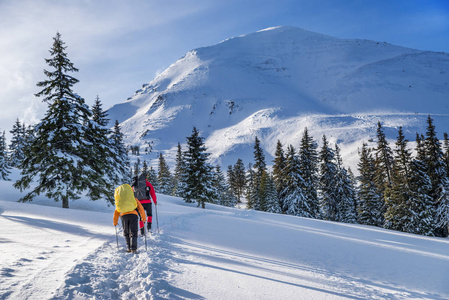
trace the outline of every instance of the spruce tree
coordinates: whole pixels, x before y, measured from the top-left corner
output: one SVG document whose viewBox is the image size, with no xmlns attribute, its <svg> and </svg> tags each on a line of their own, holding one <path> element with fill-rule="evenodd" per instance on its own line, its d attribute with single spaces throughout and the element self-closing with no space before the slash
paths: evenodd
<svg viewBox="0 0 449 300">
<path fill-rule="evenodd" d="M 407 146 L 408 141 L 405 138 L 403 134 L 402 127 L 399 127 L 398 135 L 396 145 L 394 152 L 394 161 L 391 176 L 391 186 L 386 191 L 386 211 L 384 215 L 385 219 L 384 228 L 402 231 L 406 231 L 406 227 L 410 222 L 409 210 L 410 192 L 410 170 L 411 154 Z"/>
<path fill-rule="evenodd" d="M 383 224 L 382 208 L 383 204 L 383 199 L 378 193 L 375 182 L 375 164 L 371 149 L 364 142 L 362 148 L 359 152 L 360 160 L 358 164 L 358 170 L 360 174 L 357 179 L 359 183 L 358 192 L 358 201 L 357 205 L 358 213 L 358 223 L 368 225 L 382 226 Z"/>
<path fill-rule="evenodd" d="M 449 190 L 449 183 L 444 164 L 444 155 L 441 149 L 440 143 L 437 137 L 435 127 L 432 119 L 429 114 L 427 121 L 428 127 L 427 125 L 426 137 L 424 143 L 425 154 L 427 167 L 427 172 L 431 182 L 432 188 L 431 192 L 436 208 L 437 215 L 436 216 L 436 223 L 440 225 L 436 230 L 435 235 L 443 237 L 448 235 L 447 224 L 447 220 L 448 218 L 445 207 L 445 201 L 441 201 L 446 198 L 446 194 Z"/>
<path fill-rule="evenodd" d="M 301 174 L 298 155 L 297 157 L 295 148 L 291 145 L 289 145 L 286 156 L 286 164 L 285 168 L 286 182 L 285 181 L 286 187 L 281 193 L 281 197 L 283 198 L 283 206 L 282 211 L 290 215 L 313 218 L 314 217 L 312 209 L 309 205 L 308 201 L 304 194 L 304 188 L 305 184 Z"/>
<path fill-rule="evenodd" d="M 228 165 L 228 168 L 226 174 L 226 178 L 227 184 L 232 195 L 234 195 L 237 199 L 237 193 L 235 176 L 233 167 L 232 165 Z"/>
<path fill-rule="evenodd" d="M 377 146 L 375 150 L 375 181 L 377 192 L 381 197 L 383 202 L 381 212 L 382 210 L 382 223 L 384 222 L 383 215 L 386 211 L 385 200 L 385 193 L 386 189 L 390 188 L 392 183 L 391 175 L 392 171 L 393 161 L 393 154 L 389 145 L 382 127 L 379 120 L 377 131 Z"/>
<path fill-rule="evenodd" d="M 209 153 L 206 152 L 207 150 L 204 144 L 204 138 L 199 135 L 199 131 L 194 127 L 191 136 L 187 138 L 187 146 L 188 148 L 184 154 L 186 166 L 187 176 L 186 189 L 184 197 L 186 202 L 192 202 L 194 199 L 204 210 L 206 202 L 210 202 L 212 195 L 210 189 L 212 180 L 211 167 L 208 162 Z"/>
<path fill-rule="evenodd" d="M 214 195 L 213 198 L 215 203 L 221 205 L 230 207 L 234 207 L 237 203 L 237 198 L 233 195 L 224 175 L 223 174 L 220 166 L 216 166 L 213 172 L 213 191 Z"/>
<path fill-rule="evenodd" d="M 0 137 L 0 179 L 5 181 L 9 181 L 10 167 L 8 160 L 6 145 L 6 140 L 5 133 L 4 130 L 2 134 Z"/>
<path fill-rule="evenodd" d="M 12 167 L 17 167 L 24 159 L 24 149 L 26 145 L 26 137 L 25 124 L 23 124 L 17 119 L 10 132 L 12 135 L 11 141 L 9 147 L 9 162 Z"/>
<path fill-rule="evenodd" d="M 278 193 L 275 186 L 274 177 L 268 172 L 266 172 L 263 177 L 262 180 L 262 190 L 264 194 L 263 197 L 265 200 L 264 206 L 263 210 L 267 212 L 274 213 L 281 213 L 281 210 L 279 202 Z"/>
<path fill-rule="evenodd" d="M 336 143 L 335 148 L 335 159 L 336 163 L 337 171 L 335 178 L 335 195 L 336 199 L 338 216 L 337 220 L 341 222 L 348 223 L 356 223 L 357 219 L 356 204 L 356 198 L 355 191 L 350 174 L 344 167 L 340 153 L 340 149 Z"/>
<path fill-rule="evenodd" d="M 286 159 L 284 153 L 283 147 L 281 142 L 278 139 L 277 143 L 273 167 L 273 176 L 279 201 L 280 203 L 279 202 L 280 207 L 284 207 L 283 200 L 281 196 L 282 191 L 285 189 L 286 185 L 286 176 L 284 172 L 285 171 Z"/>
<path fill-rule="evenodd" d="M 93 126 L 90 121 L 91 111 L 82 98 L 72 91 L 72 86 L 79 81 L 66 73 L 78 71 L 66 56 L 64 43 L 59 32 L 54 38 L 53 46 L 50 51 L 52 57 L 46 61 L 49 66 L 56 70 L 52 71 L 43 70 L 48 79 L 36 84 L 43 89 L 35 95 L 42 98 L 49 105 L 45 116 L 35 128 L 35 135 L 25 150 L 25 159 L 20 165 L 22 178 L 13 185 L 21 190 L 31 188 L 31 182 L 37 178 L 36 185 L 33 185 L 32 191 L 24 196 L 20 201 L 31 201 L 35 196 L 43 193 L 49 198 L 62 202 L 62 208 L 69 208 L 69 199 L 78 199 L 81 193 L 85 191 L 92 195 L 94 200 L 97 195 L 91 188 L 95 186 L 100 186 L 103 182 L 98 174 L 102 172 L 101 168 L 93 158 L 98 155 L 92 146 Z"/>
<path fill-rule="evenodd" d="M 128 154 L 128 152 L 124 143 L 124 136 L 122 132 L 118 121 L 116 120 L 109 139 L 110 139 L 111 151 L 114 155 L 115 162 L 112 167 L 113 173 L 110 175 L 114 182 L 116 186 L 118 186 L 126 182 L 131 182 L 132 177 L 128 171 L 130 164 Z"/>
<path fill-rule="evenodd" d="M 181 145 L 178 143 L 177 151 L 173 181 L 173 188 L 172 195 L 175 196 L 184 198 L 185 193 L 186 189 L 187 179 L 186 165 L 185 163 Z"/>
<path fill-rule="evenodd" d="M 421 138 L 417 133 L 416 142 L 416 158 L 411 161 L 410 168 L 410 180 L 409 178 L 410 195 L 408 204 L 409 218 L 408 222 L 405 226 L 403 231 L 407 232 L 429 236 L 433 236 L 436 226 L 434 222 L 435 214 L 435 207 L 433 199 L 430 195 L 432 187 L 430 178 L 427 174 L 427 168 L 424 162 L 425 158 L 425 152 L 423 143 Z"/>
<path fill-rule="evenodd" d="M 148 181 L 152 184 L 155 191 L 159 191 L 160 188 L 158 183 L 157 176 L 158 176 L 156 170 L 152 167 L 154 166 L 150 166 L 147 173 L 146 177 Z"/>
<path fill-rule="evenodd" d="M 169 196 L 173 189 L 173 181 L 171 173 L 168 165 L 166 162 L 164 157 L 162 153 L 160 153 L 159 156 L 159 163 L 158 182 L 160 194 L 161 193 Z"/>
<path fill-rule="evenodd" d="M 149 172 L 149 168 L 147 163 L 145 159 L 142 164 L 142 169 L 141 173 L 147 178 L 148 172 Z"/>
<path fill-rule="evenodd" d="M 254 209 L 255 204 L 258 198 L 258 193 L 255 184 L 255 172 L 253 168 L 251 163 L 250 162 L 247 169 L 246 180 L 245 179 L 246 183 L 247 183 L 246 188 L 246 195 L 247 203 L 246 208 L 249 209 Z"/>
<path fill-rule="evenodd" d="M 116 175 L 116 168 L 117 162 L 116 153 L 112 150 L 114 149 L 110 139 L 111 131 L 107 127 L 109 120 L 107 117 L 107 112 L 103 111 L 102 105 L 98 94 L 92 107 L 92 114 L 91 121 L 88 125 L 90 134 L 86 134 L 86 137 L 91 145 L 89 152 L 90 165 L 96 166 L 95 173 L 94 175 L 96 178 L 89 187 L 87 195 L 94 200 L 104 198 L 114 205 L 114 188 L 122 183 Z"/>
<path fill-rule="evenodd" d="M 253 189 L 252 200 L 254 209 L 259 210 L 263 209 L 264 205 L 263 192 L 261 188 L 261 184 L 262 178 L 267 171 L 266 167 L 265 156 L 262 148 L 260 144 L 260 140 L 256 137 L 254 147 L 254 160 L 255 162 L 253 166 L 254 170 Z"/>
<path fill-rule="evenodd" d="M 334 152 L 329 146 L 327 139 L 325 135 L 323 135 L 323 143 L 322 148 L 319 156 L 320 162 L 319 169 L 320 167 L 319 178 L 319 190 L 321 215 L 322 219 L 335 221 L 339 219 L 338 212 L 337 208 L 338 208 L 339 203 L 335 202 L 339 199 L 336 196 L 336 180 L 337 168 L 335 162 L 334 156 Z"/>
<path fill-rule="evenodd" d="M 307 206 L 310 207 L 310 214 L 314 217 L 318 217 L 319 212 L 318 187 L 318 146 L 316 142 L 309 134 L 307 127 L 306 127 L 303 134 L 300 145 L 299 152 L 299 157 L 301 174 L 303 178 L 305 184 L 304 189 L 304 195 L 307 200 L 308 204 Z"/>
<path fill-rule="evenodd" d="M 133 177 L 139 177 L 139 176 L 142 172 L 140 165 L 141 163 L 140 159 L 138 158 L 134 164 L 134 170 Z"/>
<path fill-rule="evenodd" d="M 241 199 L 244 195 L 245 190 L 246 186 L 246 173 L 244 164 L 242 160 L 238 159 L 233 168 L 233 172 L 235 180 L 234 185 L 235 191 L 234 191 L 237 198 L 238 203 L 241 203 Z"/>
<path fill-rule="evenodd" d="M 379 181 L 378 185 L 384 188 L 391 185 L 392 180 L 391 179 L 391 173 L 393 162 L 393 154 L 387 140 L 380 121 L 379 120 L 377 130 L 377 146 L 375 151 L 375 155 L 376 159 L 375 163 L 379 173 L 375 175 L 380 178 L 375 179 Z"/>
<path fill-rule="evenodd" d="M 443 160 L 445 168 L 446 174 L 449 174 L 449 138 L 447 133 L 445 131 L 444 135 L 443 146 Z"/>
</svg>

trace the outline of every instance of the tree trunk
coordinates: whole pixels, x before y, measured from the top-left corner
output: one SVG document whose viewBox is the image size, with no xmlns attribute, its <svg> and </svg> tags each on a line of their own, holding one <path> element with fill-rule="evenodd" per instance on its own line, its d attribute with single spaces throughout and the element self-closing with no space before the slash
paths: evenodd
<svg viewBox="0 0 449 300">
<path fill-rule="evenodd" d="M 66 194 L 62 199 L 62 208 L 69 208 L 69 206 L 68 195 Z"/>
</svg>

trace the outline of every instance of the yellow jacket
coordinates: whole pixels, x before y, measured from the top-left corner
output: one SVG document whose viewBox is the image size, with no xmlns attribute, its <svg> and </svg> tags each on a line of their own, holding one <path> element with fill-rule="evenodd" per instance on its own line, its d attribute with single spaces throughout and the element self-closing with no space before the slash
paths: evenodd
<svg viewBox="0 0 449 300">
<path fill-rule="evenodd" d="M 115 227 L 118 223 L 118 221 L 119 217 L 120 217 L 127 214 L 133 214 L 138 215 L 137 211 L 135 210 L 133 210 L 129 212 L 121 213 L 116 210 L 114 212 L 113 220 L 113 224 Z M 146 220 L 146 216 L 145 211 L 143 207 L 140 202 L 136 198 L 137 208 L 141 217 L 141 220 L 144 221 Z"/>
</svg>

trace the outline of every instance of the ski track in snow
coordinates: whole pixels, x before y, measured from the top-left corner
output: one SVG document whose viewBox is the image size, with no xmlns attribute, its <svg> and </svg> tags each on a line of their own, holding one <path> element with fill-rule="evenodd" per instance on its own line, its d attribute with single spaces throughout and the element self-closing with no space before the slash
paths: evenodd
<svg viewBox="0 0 449 300">
<path fill-rule="evenodd" d="M 205 299 L 201 296 L 189 291 L 180 289 L 169 283 L 173 272 L 177 272 L 173 268 L 178 255 L 172 252 L 162 236 L 153 234 L 147 237 L 147 250 L 145 250 L 145 242 L 144 237 L 139 237 L 138 254 L 126 253 L 124 246 L 123 237 L 119 238 L 119 250 L 116 243 L 107 242 L 77 265 L 67 274 L 64 284 L 52 299 L 171 299 Z"/>
<path fill-rule="evenodd" d="M 164 271 L 166 262 L 157 245 L 159 238 L 147 237 L 148 251 L 145 251 L 145 245 L 143 237 L 139 237 L 139 254 L 133 254 L 125 252 L 123 237 L 121 236 L 121 243 L 118 250 L 116 243 L 106 242 L 105 244 L 85 258 L 82 263 L 75 266 L 66 277 L 64 285 L 58 290 L 54 299 L 153 299 L 165 295 L 164 288 L 167 285 L 165 277 L 169 275 Z"/>
</svg>

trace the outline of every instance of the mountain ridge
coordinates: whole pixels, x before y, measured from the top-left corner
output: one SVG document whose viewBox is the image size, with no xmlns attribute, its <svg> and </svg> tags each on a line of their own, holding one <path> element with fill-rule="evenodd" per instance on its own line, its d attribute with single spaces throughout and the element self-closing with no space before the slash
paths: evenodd
<svg viewBox="0 0 449 300">
<path fill-rule="evenodd" d="M 363 141 L 375 137 L 375 127 L 377 123 L 368 118 L 358 118 L 357 114 L 375 116 L 386 126 L 403 126 L 408 138 L 413 140 L 415 131 L 424 132 L 425 124 L 424 116 L 437 113 L 445 115 L 448 111 L 447 100 L 449 93 L 449 54 L 417 50 L 380 42 L 359 39 L 353 40 L 339 39 L 289 26 L 280 26 L 228 39 L 215 45 L 193 49 L 136 92 L 131 98 L 108 109 L 111 121 L 119 120 L 126 137 L 127 144 L 144 146 L 152 142 L 154 153 L 147 155 L 148 159 L 155 159 L 158 152 L 163 152 L 169 162 L 173 162 L 177 142 L 183 143 L 195 125 L 205 139 L 213 163 L 224 165 L 234 164 L 239 153 L 246 164 L 252 160 L 252 146 L 256 135 L 260 138 L 268 159 L 272 159 L 277 138 L 283 143 L 298 146 L 305 125 L 318 142 L 323 134 L 327 134 L 331 143 L 341 142 L 343 159 L 351 159 L 350 166 L 354 165 L 353 157 Z M 436 123 L 438 131 L 439 121 L 445 128 L 449 123 L 441 115 Z M 353 136 L 346 135 L 349 127 Z M 394 139 L 395 135 L 389 134 L 387 138 Z M 410 114 L 406 121 L 403 113 Z M 391 114 L 400 114 L 393 118 Z"/>
</svg>

